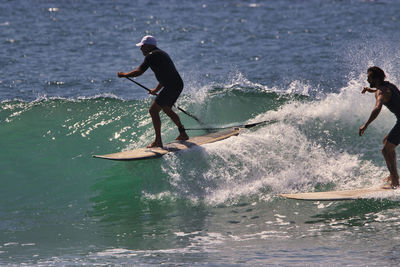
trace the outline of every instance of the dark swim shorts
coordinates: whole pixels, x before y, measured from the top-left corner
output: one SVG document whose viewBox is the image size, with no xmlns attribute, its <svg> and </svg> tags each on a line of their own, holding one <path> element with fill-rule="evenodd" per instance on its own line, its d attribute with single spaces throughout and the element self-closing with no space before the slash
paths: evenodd
<svg viewBox="0 0 400 267">
<path fill-rule="evenodd" d="M 172 107 L 175 103 L 177 100 L 183 89 L 183 84 L 178 84 L 173 86 L 169 85 L 170 86 L 165 86 L 155 99 L 155 101 L 158 105 L 162 107 L 165 106 Z"/>
<path fill-rule="evenodd" d="M 395 145 L 399 145 L 400 141 L 400 123 L 399 119 L 398 119 L 395 125 L 389 133 L 388 136 L 387 141 Z"/>
</svg>

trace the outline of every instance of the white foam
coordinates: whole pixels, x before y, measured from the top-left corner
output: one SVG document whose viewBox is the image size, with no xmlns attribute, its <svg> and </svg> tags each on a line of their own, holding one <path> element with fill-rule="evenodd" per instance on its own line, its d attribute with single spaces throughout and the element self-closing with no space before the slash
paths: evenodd
<svg viewBox="0 0 400 267">
<path fill-rule="evenodd" d="M 253 131 L 244 131 L 238 136 L 216 143 L 203 146 L 200 151 L 188 151 L 185 157 L 175 155 L 166 157 L 167 163 L 163 168 L 171 178 L 171 183 L 181 195 L 188 197 L 194 201 L 203 200 L 209 204 L 234 203 L 242 197 L 256 196 L 263 200 L 269 200 L 279 192 L 312 191 L 319 184 L 333 183 L 336 189 L 352 189 L 378 184 L 385 171 L 384 165 L 376 165 L 371 161 L 362 157 L 369 147 L 371 136 L 358 137 L 358 129 L 369 116 L 375 102 L 373 95 L 364 95 L 360 93 L 365 84 L 361 75 L 360 78 L 351 80 L 339 93 L 333 93 L 320 100 L 298 101 L 289 102 L 277 110 L 271 110 L 257 116 L 248 122 L 267 120 L 277 120 L 277 123 L 268 124 Z M 381 114 L 368 130 L 379 134 L 381 138 L 394 125 L 394 117 L 384 108 Z M 188 164 L 187 159 L 196 162 L 197 170 L 187 168 Z M 347 140 L 353 140 L 351 150 L 340 143 Z M 379 143 L 372 144 L 377 156 L 380 160 Z M 290 89 L 303 86 L 295 82 Z M 305 84 L 303 93 L 311 89 Z M 331 146 L 326 146 L 325 142 L 330 142 Z"/>
</svg>

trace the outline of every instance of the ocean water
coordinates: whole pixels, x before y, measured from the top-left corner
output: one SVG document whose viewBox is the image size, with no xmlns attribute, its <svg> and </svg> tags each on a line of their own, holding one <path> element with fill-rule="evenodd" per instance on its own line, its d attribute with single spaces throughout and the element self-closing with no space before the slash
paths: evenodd
<svg viewBox="0 0 400 267">
<path fill-rule="evenodd" d="M 400 86 L 400 2 L 387 0 L 231 1 L 146 1 L 105 1 L 1 0 L 0 8 L 0 266 L 150 266 L 154 265 L 181 266 L 395 266 L 400 264 L 400 193 L 393 192 L 390 197 L 338 202 L 304 202 L 279 198 L 280 193 L 339 190 L 379 186 L 388 174 L 381 152 L 382 139 L 395 123 L 395 117 L 384 108 L 362 138 L 358 137 L 358 129 L 367 119 L 375 103 L 373 96 L 360 94 L 366 83 L 366 68 L 376 64 L 385 70 L 388 80 Z M 118 162 L 95 159 L 91 156 L 142 147 L 152 142 L 154 135 L 148 109 L 153 100 L 146 91 L 127 80 L 117 78 L 117 71 L 130 71 L 142 62 L 143 56 L 135 45 L 145 34 L 152 34 L 158 39 L 160 47 L 170 54 L 186 85 L 177 105 L 197 116 L 208 127 L 220 127 L 268 120 L 272 122 L 243 131 L 240 135 L 212 144 L 146 161 Z M 164 143 L 172 140 L 179 134 L 171 121 L 162 114 L 162 132 Z M 157 83 L 150 70 L 136 80 L 152 89 Z M 186 128 L 202 128 L 197 122 L 183 113 L 179 114 Z M 188 135 L 202 135 L 205 131 L 193 130 Z"/>
</svg>

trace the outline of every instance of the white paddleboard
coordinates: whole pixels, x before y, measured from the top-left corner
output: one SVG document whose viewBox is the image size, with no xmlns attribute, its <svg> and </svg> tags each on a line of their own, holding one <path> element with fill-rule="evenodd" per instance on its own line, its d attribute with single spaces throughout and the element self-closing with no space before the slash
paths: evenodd
<svg viewBox="0 0 400 267">
<path fill-rule="evenodd" d="M 280 196 L 291 199 L 304 200 L 315 201 L 350 200 L 372 198 L 385 198 L 390 197 L 394 195 L 394 193 L 400 193 L 400 190 L 394 189 L 370 188 L 365 189 L 348 190 L 340 191 L 315 192 L 291 194 L 280 194 Z"/>
<path fill-rule="evenodd" d="M 185 141 L 174 141 L 170 143 L 165 144 L 163 148 L 141 148 L 133 150 L 103 155 L 93 155 L 93 157 L 111 160 L 117 160 L 122 161 L 147 159 L 161 157 L 168 153 L 175 152 L 187 149 L 192 147 L 215 142 L 225 139 L 238 134 L 242 128 L 231 128 L 226 130 L 225 130 L 200 136 L 192 137 Z"/>
</svg>

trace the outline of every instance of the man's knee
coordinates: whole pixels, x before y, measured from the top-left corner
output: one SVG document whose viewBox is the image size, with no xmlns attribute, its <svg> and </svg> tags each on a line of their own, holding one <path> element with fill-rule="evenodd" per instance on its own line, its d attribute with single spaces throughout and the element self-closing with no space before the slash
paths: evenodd
<svg viewBox="0 0 400 267">
<path fill-rule="evenodd" d="M 174 116 L 176 114 L 172 109 L 171 107 L 165 106 L 163 107 L 162 108 L 162 109 L 164 112 L 166 114 L 170 117 Z"/>
<path fill-rule="evenodd" d="M 392 142 L 386 141 L 385 144 L 382 149 L 382 153 L 384 156 L 386 155 L 390 155 L 396 152 L 395 151 L 397 145 L 390 143 Z"/>
<path fill-rule="evenodd" d="M 386 135 L 383 140 L 384 141 L 382 141 L 384 145 L 387 141 L 388 135 Z"/>
<path fill-rule="evenodd" d="M 149 112 L 151 115 L 155 115 L 159 113 L 161 109 L 159 105 L 155 103 L 154 103 L 150 106 L 149 111 Z"/>
<path fill-rule="evenodd" d="M 389 152 L 387 148 L 383 147 L 381 151 L 382 154 L 385 158 L 389 153 Z"/>
</svg>

